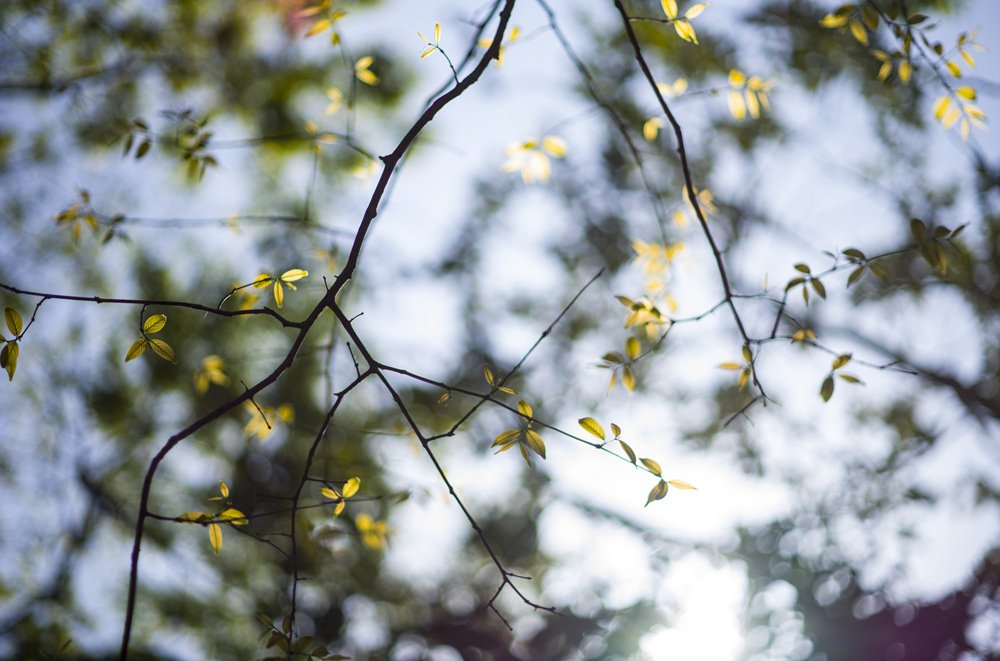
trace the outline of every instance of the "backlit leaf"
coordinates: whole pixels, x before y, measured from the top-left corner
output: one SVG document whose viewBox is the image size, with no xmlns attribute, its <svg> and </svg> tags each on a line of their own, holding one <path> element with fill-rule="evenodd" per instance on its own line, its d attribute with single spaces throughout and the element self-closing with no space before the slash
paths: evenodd
<svg viewBox="0 0 1000 661">
<path fill-rule="evenodd" d="M 626 355 L 627 355 L 629 359 L 634 361 L 638 356 L 640 352 L 640 344 L 637 338 L 632 336 L 627 339 L 625 346 Z"/>
<path fill-rule="evenodd" d="M 490 386 L 494 386 L 495 382 L 494 374 L 488 364 L 483 364 L 483 373 L 486 381 Z"/>
<path fill-rule="evenodd" d="M 686 19 L 690 20 L 695 18 L 699 16 L 704 11 L 708 4 L 703 2 L 704 3 L 698 3 L 694 5 L 687 9 L 684 15 Z"/>
<path fill-rule="evenodd" d="M 591 417 L 585 417 L 577 420 L 581 427 L 591 434 L 603 440 L 606 438 L 604 430 L 597 420 Z"/>
<path fill-rule="evenodd" d="M 329 487 L 323 487 L 320 491 L 323 496 L 329 499 L 338 501 L 342 499 L 342 496 L 336 490 Z"/>
<path fill-rule="evenodd" d="M 308 276 L 308 271 L 296 268 L 285 271 L 280 277 L 281 280 L 286 283 L 293 282 Z"/>
<path fill-rule="evenodd" d="M 669 488 L 667 483 L 661 479 L 654 486 L 649 493 L 647 499 L 646 506 L 653 502 L 664 498 L 667 494 Z"/>
<path fill-rule="evenodd" d="M 658 476 L 662 474 L 661 466 L 654 460 L 650 458 L 641 458 L 640 461 L 649 471 Z"/>
<path fill-rule="evenodd" d="M 148 344 L 148 340 L 144 338 L 140 338 L 132 344 L 128 350 L 125 359 L 125 363 L 141 356 L 145 351 Z"/>
<path fill-rule="evenodd" d="M 524 416 L 528 418 L 532 417 L 533 411 L 531 405 L 527 402 L 523 400 L 519 400 L 517 406 L 519 412 Z"/>
<path fill-rule="evenodd" d="M 675 488 L 683 490 L 694 490 L 698 489 L 686 481 L 674 479 L 676 480 L 668 480 L 669 485 Z"/>
<path fill-rule="evenodd" d="M 678 11 L 676 0 L 661 0 L 661 6 L 665 14 L 668 18 L 673 19 L 677 17 Z"/>
<path fill-rule="evenodd" d="M 208 525 L 210 543 L 216 555 L 220 555 L 222 544 L 222 530 L 220 525 L 216 523 L 213 523 Z"/>
<path fill-rule="evenodd" d="M 631 447 L 623 440 L 619 439 L 619 443 L 626 454 L 630 462 L 634 465 L 636 464 L 637 458 L 635 453 Z"/>
<path fill-rule="evenodd" d="M 860 43 L 865 46 L 869 46 L 869 41 L 867 31 L 860 21 L 852 18 L 848 22 L 849 29 L 853 37 Z"/>
<path fill-rule="evenodd" d="M 621 378 L 622 384 L 629 392 L 634 391 L 636 384 L 635 376 L 633 370 L 629 367 L 623 368 Z"/>
<path fill-rule="evenodd" d="M 838 356 L 833 360 L 832 365 L 832 369 L 836 370 L 842 367 L 848 363 L 852 359 L 852 354 L 843 354 Z"/>
<path fill-rule="evenodd" d="M 158 332 L 164 328 L 167 320 L 166 315 L 160 314 L 156 314 L 147 318 L 143 325 L 143 332 L 153 334 Z"/>
<path fill-rule="evenodd" d="M 533 430 L 529 429 L 525 431 L 526 441 L 533 451 L 544 459 L 546 458 L 546 452 L 544 442 L 538 433 Z"/>
<path fill-rule="evenodd" d="M 361 480 L 357 477 L 352 477 L 344 484 L 343 493 L 344 498 L 350 498 L 359 492 Z"/>
<path fill-rule="evenodd" d="M 240 510 L 233 508 L 227 508 L 218 515 L 218 518 L 228 522 L 233 525 L 245 525 L 249 522 L 245 515 Z"/>
<path fill-rule="evenodd" d="M 177 362 L 172 348 L 165 341 L 154 338 L 148 340 L 150 346 L 155 353 L 166 361 L 173 363 Z"/>
<path fill-rule="evenodd" d="M 23 330 L 23 322 L 21 316 L 17 310 L 9 306 L 5 306 L 4 311 L 5 322 L 8 329 L 15 337 L 20 336 Z"/>
<path fill-rule="evenodd" d="M 331 21 L 327 19 L 322 19 L 313 23 L 305 33 L 304 37 L 310 37 L 323 32 L 331 27 Z"/>
<path fill-rule="evenodd" d="M 618 425 L 614 423 L 610 423 L 610 426 L 615 438 L 618 438 L 621 434 L 622 430 L 621 429 Z"/>
<path fill-rule="evenodd" d="M 832 377 L 828 375 L 824 380 L 821 386 L 820 393 L 821 396 L 824 401 L 829 401 L 834 391 L 834 381 Z"/>
<path fill-rule="evenodd" d="M 19 347 L 18 342 L 8 341 L 0 352 L 0 365 L 8 372 L 9 381 L 12 381 L 17 365 L 19 353 Z"/>
</svg>

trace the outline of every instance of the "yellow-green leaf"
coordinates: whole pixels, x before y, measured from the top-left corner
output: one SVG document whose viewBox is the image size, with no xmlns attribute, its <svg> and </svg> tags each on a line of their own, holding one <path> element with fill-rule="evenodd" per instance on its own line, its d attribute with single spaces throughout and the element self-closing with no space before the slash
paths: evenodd
<svg viewBox="0 0 1000 661">
<path fill-rule="evenodd" d="M 529 429 L 525 431 L 526 441 L 533 451 L 544 459 L 546 458 L 546 452 L 544 442 L 538 433 Z"/>
<path fill-rule="evenodd" d="M 836 370 L 842 367 L 848 363 L 852 359 L 852 354 L 843 354 L 838 356 L 833 360 L 832 365 L 832 369 Z"/>
<path fill-rule="evenodd" d="M 733 362 L 724 362 L 717 365 L 718 368 L 726 370 L 735 371 L 742 369 L 743 365 L 741 363 Z"/>
<path fill-rule="evenodd" d="M 293 282 L 308 276 L 308 271 L 296 268 L 285 271 L 280 277 L 281 280 L 286 283 Z"/>
<path fill-rule="evenodd" d="M 863 45 L 868 46 L 869 42 L 867 31 L 861 22 L 853 18 L 848 21 L 849 29 L 852 35 L 857 41 Z"/>
<path fill-rule="evenodd" d="M 675 31 L 681 38 L 696 45 L 699 43 L 694 29 L 690 22 L 685 19 L 678 19 L 673 22 Z"/>
<path fill-rule="evenodd" d="M 140 338 L 132 344 L 128 350 L 125 359 L 125 363 L 141 356 L 145 351 L 148 344 L 148 340 L 144 338 Z"/>
<path fill-rule="evenodd" d="M 942 117 L 950 105 L 951 100 L 949 96 L 943 95 L 937 99 L 932 109 L 935 119 L 941 120 Z"/>
<path fill-rule="evenodd" d="M 644 139 L 652 143 L 656 138 L 660 129 L 663 125 L 663 121 L 656 117 L 653 117 L 648 119 L 644 122 L 642 130 Z"/>
<path fill-rule="evenodd" d="M 492 447 L 501 446 L 509 446 L 516 442 L 518 436 L 522 433 L 522 429 L 509 429 L 511 430 L 506 430 L 497 435 L 492 444 Z"/>
<path fill-rule="evenodd" d="M 233 508 L 228 508 L 218 514 L 218 518 L 227 522 L 233 525 L 245 525 L 249 522 L 245 515 L 240 510 Z"/>
<path fill-rule="evenodd" d="M 21 316 L 17 310 L 11 307 L 7 306 L 4 310 L 5 321 L 8 329 L 16 337 L 20 336 L 23 330 L 23 322 Z"/>
<path fill-rule="evenodd" d="M 632 369 L 628 367 L 623 368 L 621 378 L 622 384 L 629 392 L 634 391 L 636 385 L 636 381 L 634 373 Z"/>
<path fill-rule="evenodd" d="M 313 23 L 305 33 L 304 37 L 310 37 L 323 32 L 331 26 L 331 21 L 327 19 L 322 19 Z"/>
<path fill-rule="evenodd" d="M 359 477 L 351 477 L 345 484 L 343 488 L 343 494 L 344 498 L 350 498 L 359 492 L 361 482 Z"/>
<path fill-rule="evenodd" d="M 690 20 L 695 18 L 699 16 L 705 9 L 709 4 L 704 2 L 702 3 L 698 3 L 694 5 L 687 9 L 684 15 L 686 19 Z"/>
<path fill-rule="evenodd" d="M 829 401 L 834 391 L 834 381 L 832 377 L 828 375 L 824 380 L 821 386 L 820 393 L 821 396 L 824 401 Z"/>
<path fill-rule="evenodd" d="M 668 480 L 669 485 L 675 488 L 683 490 L 694 490 L 698 489 L 686 481 L 674 479 L 676 480 Z"/>
<path fill-rule="evenodd" d="M 329 499 L 337 501 L 342 500 L 342 496 L 336 490 L 329 487 L 323 487 L 320 491 L 323 496 Z"/>
<path fill-rule="evenodd" d="M 155 334 L 164 328 L 167 320 L 166 315 L 160 314 L 156 314 L 147 318 L 143 325 L 143 331 L 146 333 Z"/>
<path fill-rule="evenodd" d="M 222 544 L 222 530 L 220 525 L 216 523 L 213 523 L 208 525 L 209 531 L 209 537 L 210 543 L 216 555 L 220 555 Z"/>
<path fill-rule="evenodd" d="M 846 15 L 827 14 L 819 23 L 822 27 L 831 28 L 838 28 L 847 24 L 848 18 Z"/>
<path fill-rule="evenodd" d="M 661 6 L 665 14 L 668 18 L 673 19 L 677 17 L 678 11 L 676 0 L 661 0 Z"/>
<path fill-rule="evenodd" d="M 275 301 L 278 307 L 281 308 L 283 304 L 284 291 L 280 280 L 275 280 L 273 286 L 273 292 Z"/>
<path fill-rule="evenodd" d="M 640 344 L 637 338 L 631 335 L 627 340 L 625 346 L 626 355 L 627 355 L 629 359 L 634 361 L 638 356 L 640 352 Z"/>
<path fill-rule="evenodd" d="M 618 438 L 621 434 L 622 430 L 621 429 L 617 424 L 611 422 L 610 426 L 615 438 Z"/>
<path fill-rule="evenodd" d="M 483 372 L 485 379 L 490 386 L 494 386 L 495 382 L 495 378 L 493 373 L 491 369 L 488 364 L 483 364 Z"/>
<path fill-rule="evenodd" d="M 166 361 L 173 363 L 177 362 L 172 348 L 165 341 L 154 338 L 148 340 L 150 346 L 155 353 Z"/>
<path fill-rule="evenodd" d="M 976 90 L 974 88 L 967 86 L 956 88 L 955 92 L 957 95 L 967 100 L 972 101 L 976 100 L 977 96 Z"/>
<path fill-rule="evenodd" d="M 529 403 L 523 400 L 519 400 L 517 406 L 519 412 L 524 416 L 531 419 L 533 413 L 533 409 Z"/>
<path fill-rule="evenodd" d="M 230 490 L 228 486 L 224 481 L 220 481 L 219 485 L 219 489 L 221 494 L 223 498 L 229 498 Z"/>
<path fill-rule="evenodd" d="M 649 471 L 658 476 L 662 474 L 661 466 L 654 460 L 650 458 L 641 458 L 640 461 Z"/>
<path fill-rule="evenodd" d="M 623 440 L 619 439 L 618 443 L 619 442 L 623 450 L 626 454 L 629 460 L 633 465 L 636 464 L 637 458 L 635 453 L 631 447 Z"/>
<path fill-rule="evenodd" d="M 19 353 L 19 347 L 18 342 L 8 341 L 0 352 L 0 366 L 8 372 L 9 381 L 12 381 L 16 370 Z"/>
<path fill-rule="evenodd" d="M 591 434 L 603 440 L 605 439 L 605 433 L 598 421 L 591 417 L 585 417 L 577 420 L 581 427 Z"/>
<path fill-rule="evenodd" d="M 657 483 L 651 490 L 648 495 L 646 505 L 663 498 L 667 495 L 668 489 L 667 483 L 661 479 Z"/>
</svg>

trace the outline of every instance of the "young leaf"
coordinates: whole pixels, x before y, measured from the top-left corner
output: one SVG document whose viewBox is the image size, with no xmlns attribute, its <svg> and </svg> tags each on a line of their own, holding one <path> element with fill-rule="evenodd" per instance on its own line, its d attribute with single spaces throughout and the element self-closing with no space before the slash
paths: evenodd
<svg viewBox="0 0 1000 661">
<path fill-rule="evenodd" d="M 143 333 L 155 334 L 164 328 L 167 320 L 166 315 L 160 314 L 156 314 L 147 318 L 143 325 Z"/>
<path fill-rule="evenodd" d="M 241 511 L 234 508 L 228 508 L 218 514 L 218 518 L 227 522 L 233 525 L 246 525 L 249 521 Z"/>
<path fill-rule="evenodd" d="M 613 434 L 616 439 L 620 436 L 622 431 L 620 427 L 616 424 L 611 422 L 610 426 Z"/>
<path fill-rule="evenodd" d="M 626 354 L 630 360 L 634 361 L 638 357 L 640 350 L 640 345 L 638 339 L 631 335 L 626 341 L 625 348 Z"/>
<path fill-rule="evenodd" d="M 619 439 L 618 441 L 632 464 L 635 465 L 637 460 L 636 454 L 630 446 L 623 440 Z"/>
<path fill-rule="evenodd" d="M 519 400 L 517 406 L 518 410 L 521 414 L 527 418 L 531 418 L 533 413 L 533 409 L 529 403 L 523 400 Z"/>
<path fill-rule="evenodd" d="M 601 425 L 592 417 L 585 417 L 578 420 L 580 426 L 591 434 L 603 440 L 605 439 L 605 433 Z"/>
<path fill-rule="evenodd" d="M 660 465 L 655 460 L 648 458 L 641 458 L 640 460 L 647 469 L 655 475 L 660 476 L 662 472 Z"/>
<path fill-rule="evenodd" d="M 694 490 L 698 489 L 686 481 L 674 479 L 676 480 L 668 480 L 669 485 L 675 488 L 682 490 Z"/>
<path fill-rule="evenodd" d="M 228 486 L 224 481 L 220 481 L 219 485 L 219 489 L 221 494 L 223 498 L 229 498 L 230 490 Z"/>
<path fill-rule="evenodd" d="M 483 373 L 486 381 L 491 387 L 495 385 L 495 378 L 493 373 L 489 365 L 484 363 L 483 368 Z"/>
<path fill-rule="evenodd" d="M 8 341 L 0 352 L 0 366 L 8 372 L 9 381 L 12 381 L 16 370 L 19 353 L 19 347 L 18 342 Z"/>
<path fill-rule="evenodd" d="M 522 433 L 522 429 L 509 429 L 511 430 L 506 430 L 497 435 L 492 444 L 491 447 L 502 446 L 509 446 L 516 442 L 518 436 Z"/>
<path fill-rule="evenodd" d="M 661 479 L 657 483 L 650 491 L 647 498 L 646 506 L 653 502 L 664 498 L 667 494 L 669 488 L 667 483 Z"/>
<path fill-rule="evenodd" d="M 634 373 L 630 367 L 625 367 L 622 371 L 621 380 L 624 387 L 629 391 L 634 391 L 636 385 L 636 381 Z"/>
<path fill-rule="evenodd" d="M 220 525 L 216 523 L 213 523 L 208 525 L 209 531 L 209 537 L 210 543 L 216 555 L 220 555 L 222 544 L 222 530 Z"/>
<path fill-rule="evenodd" d="M 288 283 L 293 282 L 308 276 L 308 271 L 296 268 L 288 270 L 280 276 L 280 280 L 287 284 Z"/>
<path fill-rule="evenodd" d="M 322 487 L 320 493 L 325 497 L 332 500 L 338 501 L 342 500 L 342 496 L 336 490 L 329 487 Z"/>
<path fill-rule="evenodd" d="M 546 458 L 546 451 L 544 443 L 539 434 L 533 430 L 529 429 L 525 431 L 526 441 L 533 451 L 544 459 Z"/>
<path fill-rule="evenodd" d="M 280 309 L 282 307 L 284 294 L 283 288 L 280 280 L 275 280 L 273 286 L 273 293 L 276 304 Z"/>
<path fill-rule="evenodd" d="M 4 313 L 6 325 L 10 332 L 16 337 L 20 336 L 23 330 L 23 322 L 21 316 L 17 310 L 8 306 L 4 308 Z"/>
<path fill-rule="evenodd" d="M 359 490 L 361 481 L 359 477 L 351 477 L 345 484 L 343 488 L 343 494 L 344 498 L 350 498 L 356 494 Z"/>
<path fill-rule="evenodd" d="M 843 354 L 838 356 L 833 360 L 832 365 L 832 369 L 835 370 L 840 368 L 847 364 L 852 358 L 852 354 Z"/>
<path fill-rule="evenodd" d="M 128 350 L 125 359 L 125 363 L 141 356 L 145 351 L 148 345 L 148 340 L 145 338 L 140 338 L 132 344 Z"/>
<path fill-rule="evenodd" d="M 821 386 L 820 393 L 821 396 L 824 401 L 829 401 L 834 391 L 834 381 L 831 375 L 826 377 Z"/>
<path fill-rule="evenodd" d="M 163 359 L 176 364 L 176 359 L 172 348 L 165 341 L 154 338 L 148 340 L 150 346 L 154 352 Z"/>
</svg>

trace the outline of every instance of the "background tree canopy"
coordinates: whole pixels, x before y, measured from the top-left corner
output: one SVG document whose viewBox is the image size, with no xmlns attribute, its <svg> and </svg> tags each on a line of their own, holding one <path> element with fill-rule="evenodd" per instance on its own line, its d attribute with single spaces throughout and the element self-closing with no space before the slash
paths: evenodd
<svg viewBox="0 0 1000 661">
<path fill-rule="evenodd" d="M 0 655 L 11 658 L 668 659 L 976 659 L 1000 652 L 1000 151 L 984 124 L 996 114 L 995 2 L 883 0 L 847 5 L 799 0 L 735 2 L 497 0 L 485 2 L 11 0 L 0 5 L 0 287 L 5 383 L 0 430 Z"/>
</svg>

